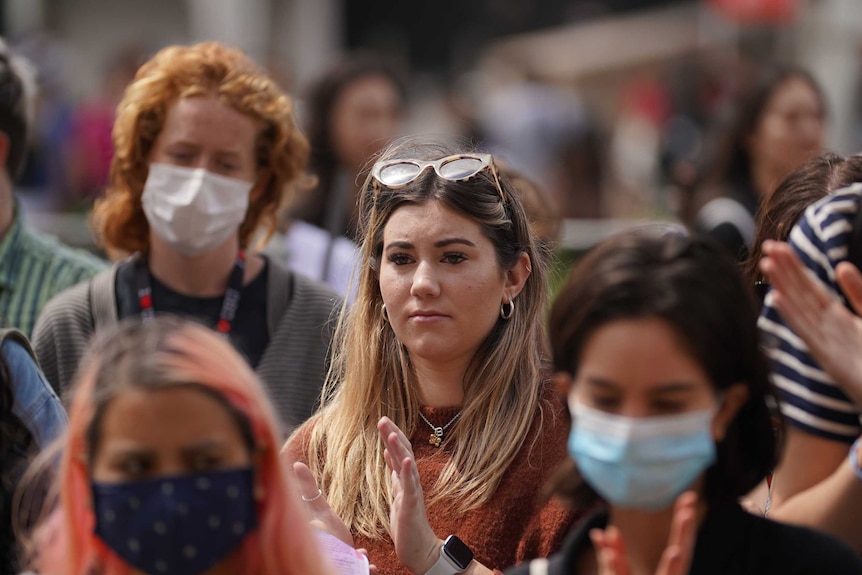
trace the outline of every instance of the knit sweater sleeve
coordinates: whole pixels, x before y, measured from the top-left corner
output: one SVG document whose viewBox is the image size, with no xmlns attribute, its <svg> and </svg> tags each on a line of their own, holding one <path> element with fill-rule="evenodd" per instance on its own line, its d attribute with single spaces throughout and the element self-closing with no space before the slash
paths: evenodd
<svg viewBox="0 0 862 575">
<path fill-rule="evenodd" d="M 536 558 L 549 556 L 560 548 L 565 537 L 579 514 L 569 506 L 556 499 L 550 499 L 539 507 L 538 511 L 534 514 L 519 543 L 516 555 L 516 563 Z M 543 475 L 543 481 L 547 481 L 549 477 L 567 459 L 566 446 L 570 423 L 566 408 L 561 401 L 550 400 L 551 407 L 545 417 L 550 419 L 543 427 L 541 438 L 546 450 L 544 468 L 550 472 Z M 536 486 L 540 500 L 547 485 L 543 484 Z"/>
<path fill-rule="evenodd" d="M 41 312 L 34 329 L 32 340 L 35 353 L 46 378 L 53 388 L 61 397 L 70 386 L 79 363 L 94 331 L 89 296 L 89 281 L 67 289 L 51 299 Z"/>
<path fill-rule="evenodd" d="M 517 553 L 517 563 L 540 557 L 548 557 L 560 548 L 565 537 L 572 525 L 573 512 L 569 507 L 554 499 L 547 503 L 533 519 L 519 545 Z"/>
</svg>

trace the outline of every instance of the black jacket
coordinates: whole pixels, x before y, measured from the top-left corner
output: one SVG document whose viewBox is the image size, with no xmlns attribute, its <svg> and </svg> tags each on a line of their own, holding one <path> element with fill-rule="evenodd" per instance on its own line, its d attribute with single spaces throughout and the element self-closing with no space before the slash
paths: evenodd
<svg viewBox="0 0 862 575">
<path fill-rule="evenodd" d="M 862 560 L 851 548 L 835 538 L 811 529 L 778 523 L 743 511 L 737 504 L 711 511 L 699 528 L 690 575 L 862 575 Z M 578 559 L 590 545 L 589 529 L 606 527 L 607 515 L 602 511 L 590 517 L 572 531 L 564 543 L 562 549 L 549 559 L 548 575 L 577 575 Z M 506 571 L 506 575 L 528 575 L 529 567 L 527 563 Z"/>
</svg>

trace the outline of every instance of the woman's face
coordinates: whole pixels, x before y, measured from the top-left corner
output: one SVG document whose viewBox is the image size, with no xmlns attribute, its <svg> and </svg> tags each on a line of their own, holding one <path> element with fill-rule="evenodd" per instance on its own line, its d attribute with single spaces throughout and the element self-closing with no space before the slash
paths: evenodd
<svg viewBox="0 0 862 575">
<path fill-rule="evenodd" d="M 808 81 L 800 77 L 791 77 L 776 89 L 767 103 L 755 131 L 748 137 L 748 147 L 754 165 L 760 164 L 776 175 L 776 182 L 797 167 L 821 153 L 824 144 L 825 130 L 825 120 L 823 107 L 818 95 Z"/>
<path fill-rule="evenodd" d="M 160 163 L 189 168 L 203 168 L 213 173 L 254 183 L 258 176 L 255 146 L 260 127 L 253 119 L 220 102 L 212 96 L 181 98 L 169 106 L 162 130 L 157 137 L 150 154 L 150 162 Z"/>
<path fill-rule="evenodd" d="M 112 399 L 105 409 L 102 419 L 98 445 L 91 462 L 91 479 L 100 483 L 122 483 L 138 480 L 248 467 L 252 464 L 252 455 L 235 419 L 222 403 L 210 395 L 192 386 L 183 386 L 152 390 L 130 387 Z"/>
<path fill-rule="evenodd" d="M 340 163 L 348 169 L 358 172 L 368 160 L 398 135 L 401 119 L 401 95 L 389 79 L 383 76 L 371 75 L 357 79 L 345 87 L 337 98 L 332 110 L 329 125 L 333 150 Z"/>
<path fill-rule="evenodd" d="M 406 346 L 412 357 L 430 360 L 443 364 L 453 362 L 468 363 L 499 319 L 501 304 L 508 301 L 516 288 L 498 264 L 494 245 L 483 233 L 478 223 L 435 200 L 422 204 L 410 204 L 400 207 L 392 214 L 384 228 L 379 285 L 390 323 L 399 341 Z"/>
<path fill-rule="evenodd" d="M 655 318 L 641 319 L 624 319 L 612 321 L 598 328 L 588 338 L 582 351 L 579 371 L 570 389 L 569 400 L 612 414 L 635 418 L 675 415 L 717 407 L 717 397 L 709 377 L 699 363 L 681 344 L 681 339 L 666 321 Z"/>
</svg>

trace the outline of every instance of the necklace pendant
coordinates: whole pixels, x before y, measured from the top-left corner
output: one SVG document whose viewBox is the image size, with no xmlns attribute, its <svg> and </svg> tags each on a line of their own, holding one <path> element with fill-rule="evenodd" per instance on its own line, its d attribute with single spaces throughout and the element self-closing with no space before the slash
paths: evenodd
<svg viewBox="0 0 862 575">
<path fill-rule="evenodd" d="M 442 442 L 441 436 L 437 435 L 437 434 L 432 432 L 429 437 L 429 444 L 435 447 L 439 448 Z"/>
</svg>

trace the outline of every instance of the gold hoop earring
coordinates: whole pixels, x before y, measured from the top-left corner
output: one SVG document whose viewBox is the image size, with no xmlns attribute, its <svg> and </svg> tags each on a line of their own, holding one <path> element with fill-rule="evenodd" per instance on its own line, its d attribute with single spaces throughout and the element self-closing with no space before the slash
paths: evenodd
<svg viewBox="0 0 862 575">
<path fill-rule="evenodd" d="M 389 319 L 387 310 L 385 304 L 383 304 L 381 308 L 381 314 L 385 322 L 389 323 Z"/>
<path fill-rule="evenodd" d="M 500 317 L 504 320 L 508 321 L 513 315 L 515 310 L 514 297 L 509 302 L 505 304 L 501 304 L 500 313 Z"/>
</svg>

